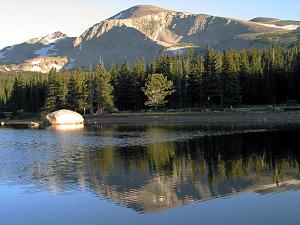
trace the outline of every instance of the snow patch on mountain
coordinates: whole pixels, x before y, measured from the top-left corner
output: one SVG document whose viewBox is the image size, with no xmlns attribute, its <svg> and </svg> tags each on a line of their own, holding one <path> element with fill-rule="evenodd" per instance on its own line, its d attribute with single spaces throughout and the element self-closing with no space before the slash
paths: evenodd
<svg viewBox="0 0 300 225">
<path fill-rule="evenodd" d="M 31 72 L 41 72 L 42 70 L 43 69 L 39 66 L 34 66 L 31 68 Z"/>
<path fill-rule="evenodd" d="M 41 61 L 39 60 L 34 60 L 36 61 L 31 61 L 31 64 L 34 65 L 40 64 Z"/>
<path fill-rule="evenodd" d="M 232 21 L 229 19 L 226 23 L 226 25 L 229 25 Z"/>
<path fill-rule="evenodd" d="M 68 36 L 67 35 L 63 33 L 58 31 L 43 37 L 39 37 L 30 39 L 31 40 L 26 41 L 26 43 L 31 44 L 35 44 L 40 43 L 46 45 L 48 45 L 68 38 Z"/>
<path fill-rule="evenodd" d="M 56 64 L 52 64 L 48 67 L 52 68 L 50 69 L 54 68 L 58 71 L 59 71 L 64 67 L 61 65 Z"/>
<path fill-rule="evenodd" d="M 289 30 L 297 30 L 300 26 L 298 25 L 292 25 L 278 26 L 273 24 L 269 24 L 259 23 L 258 24 L 263 26 L 275 28 Z"/>
<path fill-rule="evenodd" d="M 175 47 L 170 47 L 165 51 L 167 51 L 175 55 L 181 55 L 186 53 L 187 51 L 187 47 L 181 46 L 173 46 Z"/>
<path fill-rule="evenodd" d="M 118 14 L 111 19 L 119 20 L 117 19 L 122 19 L 123 17 L 123 12 L 122 12 Z"/>
<path fill-rule="evenodd" d="M 59 32 L 55 32 L 46 36 L 39 40 L 41 41 L 38 42 L 45 44 L 45 45 L 58 42 L 58 41 L 63 40 L 69 37 L 65 34 L 62 34 L 64 33 L 57 31 Z"/>
</svg>

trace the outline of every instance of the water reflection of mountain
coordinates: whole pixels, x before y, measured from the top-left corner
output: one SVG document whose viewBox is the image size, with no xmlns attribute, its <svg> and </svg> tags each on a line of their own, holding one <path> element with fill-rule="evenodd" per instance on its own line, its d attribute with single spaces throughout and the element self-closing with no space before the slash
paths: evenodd
<svg viewBox="0 0 300 225">
<path fill-rule="evenodd" d="M 64 147 L 59 156 L 44 163 L 32 164 L 30 169 L 32 181 L 57 192 L 67 191 L 76 188 L 83 188 L 96 194 L 103 198 L 107 198 L 140 212 L 156 211 L 199 201 L 204 201 L 218 197 L 236 194 L 242 192 L 255 191 L 262 194 L 300 188 L 299 177 L 300 147 L 299 133 L 295 131 L 283 132 L 274 132 L 266 132 L 204 137 L 187 140 L 167 142 L 160 142 L 155 144 L 121 147 L 107 147 L 103 148 L 89 147 L 77 145 L 76 149 L 71 149 L 68 143 L 70 137 L 64 136 L 61 142 Z M 148 133 L 153 140 L 158 139 L 170 132 L 171 128 L 153 127 L 145 127 L 138 132 Z M 102 131 L 107 136 L 122 136 L 122 128 L 116 127 Z"/>
</svg>

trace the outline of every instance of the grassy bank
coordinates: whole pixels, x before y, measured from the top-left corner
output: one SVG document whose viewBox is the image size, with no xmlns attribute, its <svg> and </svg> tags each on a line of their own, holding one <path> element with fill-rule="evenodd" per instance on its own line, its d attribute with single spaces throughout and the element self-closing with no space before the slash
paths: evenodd
<svg viewBox="0 0 300 225">
<path fill-rule="evenodd" d="M 182 124 L 195 123 L 221 125 L 223 124 L 230 125 L 244 124 L 249 125 L 262 125 L 266 124 L 273 125 L 281 125 L 285 124 L 296 125 L 300 124 L 300 111 L 289 111 L 287 112 L 268 110 L 268 108 L 255 108 L 242 108 L 224 111 L 216 111 L 212 112 L 208 111 L 203 112 L 189 111 L 184 111 L 144 112 L 123 112 L 98 116 L 84 115 L 85 119 L 85 124 L 89 125 L 94 124 L 156 124 L 160 123 L 165 124 Z M 5 124 L 26 124 L 29 122 L 41 122 L 41 119 L 39 115 L 30 114 L 24 114 L 17 117 L 13 117 L 9 119 L 0 119 L 0 122 L 5 122 Z"/>
<path fill-rule="evenodd" d="M 85 116 L 85 124 L 140 124 L 163 123 L 193 123 L 216 124 L 235 124 L 239 123 L 256 124 L 300 124 L 300 112 L 274 112 L 270 111 L 248 112 L 226 111 L 228 112 L 156 112 L 134 113 L 120 113 L 96 117 L 94 116 Z"/>
</svg>

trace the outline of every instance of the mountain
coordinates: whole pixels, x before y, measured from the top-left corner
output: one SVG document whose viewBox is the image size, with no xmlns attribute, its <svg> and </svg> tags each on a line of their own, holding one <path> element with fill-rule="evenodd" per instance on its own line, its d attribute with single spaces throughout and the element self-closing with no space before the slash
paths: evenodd
<svg viewBox="0 0 300 225">
<path fill-rule="evenodd" d="M 300 21 L 293 21 L 259 17 L 250 21 L 199 14 L 194 14 L 163 9 L 155 6 L 140 5 L 130 8 L 94 25 L 78 37 L 69 37 L 59 31 L 41 38 L 34 38 L 21 44 L 7 47 L 0 51 L 0 71 L 6 71 L 23 70 L 47 72 L 55 64 L 56 69 L 80 67 L 86 68 L 90 64 L 96 65 L 101 58 L 108 67 L 112 62 L 121 63 L 125 60 L 132 62 L 141 57 L 148 61 L 161 54 L 183 54 L 188 48 L 204 49 L 208 44 L 219 50 L 228 49 L 264 48 L 272 44 L 287 46 L 293 45 L 300 40 Z"/>
<path fill-rule="evenodd" d="M 63 68 L 69 61 L 69 56 L 72 50 L 72 44 L 75 38 L 71 38 L 64 34 L 60 32 L 56 32 L 51 34 L 44 37 L 38 38 L 33 38 L 23 43 L 11 46 L 5 48 L 0 51 L 0 71 L 24 71 L 43 72 L 47 72 L 53 67 L 59 70 Z"/>
</svg>

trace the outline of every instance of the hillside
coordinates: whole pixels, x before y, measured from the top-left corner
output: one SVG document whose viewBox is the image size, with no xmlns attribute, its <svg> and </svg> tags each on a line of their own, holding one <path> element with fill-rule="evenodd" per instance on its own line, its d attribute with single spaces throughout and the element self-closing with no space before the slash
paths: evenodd
<svg viewBox="0 0 300 225">
<path fill-rule="evenodd" d="M 186 49 L 191 48 L 202 49 L 209 45 L 219 50 L 227 49 L 264 48 L 272 44 L 287 46 L 293 45 L 299 41 L 300 35 L 300 21 L 295 21 L 281 20 L 273 18 L 256 18 L 250 21 L 199 14 L 172 11 L 153 6 L 149 6 L 141 5 L 125 10 L 106 20 L 100 22 L 91 27 L 78 37 L 69 37 L 59 31 L 41 38 L 34 38 L 23 43 L 12 46 L 8 46 L 0 51 L 0 63 L 2 70 L 10 71 L 19 70 L 47 72 L 49 66 L 37 65 L 31 62 L 42 61 L 50 61 L 51 66 L 55 60 L 56 69 L 80 67 L 87 68 L 88 64 L 96 65 L 101 57 L 107 67 L 111 62 L 120 63 L 126 59 L 130 62 L 143 57 L 147 61 L 151 60 L 155 57 L 163 53 L 174 54 L 180 54 L 184 53 Z"/>
</svg>

